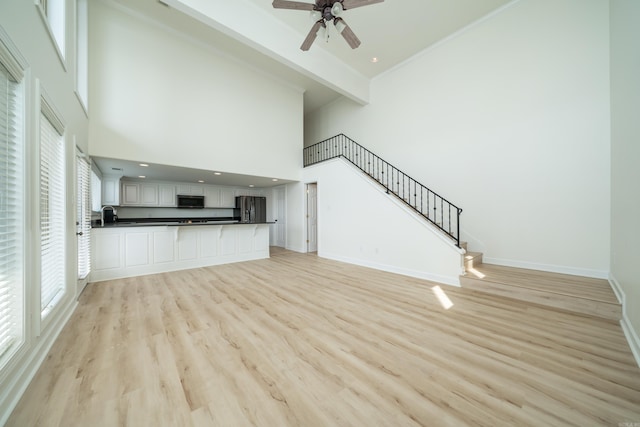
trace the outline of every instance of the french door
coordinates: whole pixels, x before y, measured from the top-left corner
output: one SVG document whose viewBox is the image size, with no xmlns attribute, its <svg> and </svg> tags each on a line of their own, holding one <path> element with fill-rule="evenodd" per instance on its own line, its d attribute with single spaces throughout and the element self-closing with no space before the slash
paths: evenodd
<svg viewBox="0 0 640 427">
<path fill-rule="evenodd" d="M 77 151 L 76 156 L 76 224 L 77 246 L 77 286 L 76 295 L 79 295 L 88 282 L 88 277 L 91 270 L 90 259 L 91 206 L 90 180 L 91 176 L 90 164 L 83 154 Z"/>
</svg>

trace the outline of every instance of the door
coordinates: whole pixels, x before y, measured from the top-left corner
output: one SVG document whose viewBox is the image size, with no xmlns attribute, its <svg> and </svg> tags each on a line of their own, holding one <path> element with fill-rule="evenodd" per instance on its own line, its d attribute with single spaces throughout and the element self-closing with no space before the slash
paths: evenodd
<svg viewBox="0 0 640 427">
<path fill-rule="evenodd" d="M 307 184 L 307 252 L 317 252 L 318 247 L 317 236 L 317 183 Z"/>
<path fill-rule="evenodd" d="M 286 196 L 285 187 L 279 187 L 274 189 L 275 210 L 274 241 L 274 246 L 285 248 L 286 246 Z"/>
<path fill-rule="evenodd" d="M 86 285 L 88 281 L 88 277 L 91 270 L 90 259 L 91 205 L 91 174 L 90 165 L 85 156 L 77 151 L 76 162 L 76 187 L 77 201 L 76 208 L 77 262 L 77 284 L 76 295 L 79 295 Z"/>
</svg>

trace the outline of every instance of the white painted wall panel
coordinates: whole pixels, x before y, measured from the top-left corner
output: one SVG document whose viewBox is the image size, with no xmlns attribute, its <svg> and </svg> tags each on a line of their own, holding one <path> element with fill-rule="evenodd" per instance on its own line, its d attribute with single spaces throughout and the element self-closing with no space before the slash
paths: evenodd
<svg viewBox="0 0 640 427">
<path fill-rule="evenodd" d="M 218 246 L 219 236 L 222 229 L 218 228 L 213 230 L 203 230 L 199 232 L 200 246 L 200 258 L 213 257 L 218 256 Z"/>
<path fill-rule="evenodd" d="M 176 230 L 169 231 L 161 231 L 153 233 L 153 263 L 163 263 L 175 261 L 175 254 L 174 254 Z"/>
<path fill-rule="evenodd" d="M 637 360 L 640 365 L 640 284 L 638 280 L 637 265 L 640 258 L 640 201 L 638 185 L 640 181 L 640 122 L 637 117 L 640 106 L 640 51 L 638 41 L 640 37 L 640 2 L 633 0 L 616 0 L 611 2 L 611 51 L 612 95 L 611 99 L 612 111 L 612 217 L 611 226 L 612 230 L 611 273 L 625 304 L 623 325 Z"/>
<path fill-rule="evenodd" d="M 99 156 L 227 172 L 292 179 L 299 179 L 303 133 L 303 96 L 301 92 L 244 65 L 218 54 L 214 50 L 148 20 L 130 15 L 104 2 L 95 2 L 91 8 L 90 69 L 91 73 L 90 94 L 92 101 L 90 132 L 90 154 Z"/>
<path fill-rule="evenodd" d="M 125 237 L 125 266 L 128 267 L 146 265 L 150 263 L 150 241 L 149 234 L 145 232 L 146 233 L 128 233 Z"/>
<path fill-rule="evenodd" d="M 522 0 L 372 81 L 371 105 L 361 107 L 343 98 L 306 117 L 305 126 L 306 145 L 343 132 L 464 209 L 461 220 L 463 239 L 469 241 L 471 248 L 485 253 L 485 261 L 605 277 L 609 269 L 610 178 L 608 1 L 603 0 Z"/>
<path fill-rule="evenodd" d="M 92 263 L 95 269 L 105 269 L 118 268 L 122 267 L 121 262 L 122 253 L 121 252 L 120 238 L 121 236 L 113 234 L 98 234 L 92 237 L 93 244 L 91 254 L 92 252 Z M 99 253 L 99 258 L 95 255 Z"/>
<path fill-rule="evenodd" d="M 452 242 L 423 221 L 409 208 L 400 201 L 385 193 L 381 187 L 345 161 L 339 159 L 322 163 L 304 170 L 305 182 L 317 182 L 318 218 L 318 255 L 324 257 L 453 285 L 459 285 L 458 277 L 462 272 L 462 253 Z"/>
</svg>

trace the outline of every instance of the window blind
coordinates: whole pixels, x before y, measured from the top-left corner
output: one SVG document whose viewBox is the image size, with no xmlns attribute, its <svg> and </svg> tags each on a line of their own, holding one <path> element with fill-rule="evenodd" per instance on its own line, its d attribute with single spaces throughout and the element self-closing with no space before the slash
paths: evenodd
<svg viewBox="0 0 640 427">
<path fill-rule="evenodd" d="M 84 158 L 77 156 L 76 160 L 77 164 L 77 227 L 78 237 L 77 241 L 78 247 L 78 279 L 82 280 L 86 278 L 90 272 L 90 244 L 91 222 L 91 181 L 91 172 L 89 162 Z"/>
<path fill-rule="evenodd" d="M 40 122 L 40 221 L 41 243 L 41 314 L 43 318 L 55 305 L 64 292 L 65 286 L 65 208 L 64 204 L 65 194 L 64 144 L 61 130 L 57 129 L 61 126 L 61 122 L 51 115 L 53 110 L 43 101 Z"/>
<path fill-rule="evenodd" d="M 22 210 L 24 189 L 23 182 L 23 141 L 22 126 L 23 112 L 21 84 L 16 81 L 4 65 L 6 57 L 0 56 L 0 359 L 22 340 L 23 249 L 23 214 Z"/>
</svg>

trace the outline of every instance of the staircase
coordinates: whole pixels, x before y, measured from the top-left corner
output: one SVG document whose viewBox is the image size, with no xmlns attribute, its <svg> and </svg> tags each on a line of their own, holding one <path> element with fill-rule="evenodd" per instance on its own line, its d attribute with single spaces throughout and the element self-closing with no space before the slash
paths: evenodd
<svg viewBox="0 0 640 427">
<path fill-rule="evenodd" d="M 303 149 L 303 158 L 305 167 L 320 163 L 335 158 L 344 158 L 355 166 L 384 188 L 387 193 L 395 196 L 415 211 L 453 241 L 456 246 L 460 248 L 460 216 L 462 209 L 458 207 L 378 156 L 355 142 L 343 134 L 340 134 Z"/>
<path fill-rule="evenodd" d="M 466 274 L 460 277 L 460 284 L 464 288 L 479 292 L 487 293 L 574 313 L 600 318 L 618 322 L 622 317 L 622 307 L 607 280 L 599 279 L 494 265 L 482 263 L 482 253 L 468 251 L 465 255 L 465 264 Z M 461 248 L 467 249 L 466 242 L 461 242 Z"/>
</svg>

